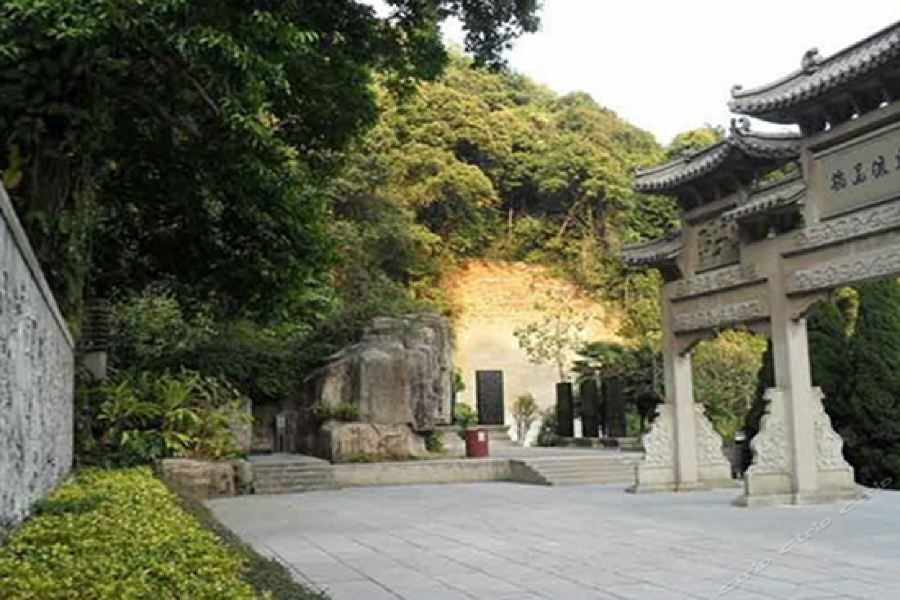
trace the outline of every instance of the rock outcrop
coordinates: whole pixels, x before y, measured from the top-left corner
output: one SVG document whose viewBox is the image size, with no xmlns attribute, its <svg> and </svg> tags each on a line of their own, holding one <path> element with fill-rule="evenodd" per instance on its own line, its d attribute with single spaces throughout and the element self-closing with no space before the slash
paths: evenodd
<svg viewBox="0 0 900 600">
<path fill-rule="evenodd" d="M 324 367 L 313 373 L 308 379 L 312 402 L 331 407 L 352 404 L 359 406 L 360 422 L 386 425 L 407 424 L 416 432 L 429 431 L 451 422 L 452 375 L 452 353 L 449 324 L 445 318 L 434 315 L 418 315 L 405 318 L 376 318 L 366 330 L 361 341 L 335 354 Z"/>
<path fill-rule="evenodd" d="M 424 444 L 419 434 L 451 423 L 452 381 L 452 349 L 449 323 L 445 318 L 435 315 L 415 315 L 404 318 L 377 318 L 372 321 L 359 343 L 347 347 L 331 357 L 327 364 L 312 374 L 307 380 L 304 402 L 326 412 L 337 411 L 348 405 L 357 406 L 359 423 L 329 423 L 300 443 L 305 449 L 334 460 L 359 455 L 372 455 L 396 457 L 414 456 L 424 454 Z"/>
</svg>

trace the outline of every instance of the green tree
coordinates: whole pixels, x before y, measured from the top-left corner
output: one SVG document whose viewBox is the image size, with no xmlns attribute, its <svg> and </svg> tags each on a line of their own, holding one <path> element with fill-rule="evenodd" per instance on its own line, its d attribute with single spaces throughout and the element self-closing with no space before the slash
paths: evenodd
<svg viewBox="0 0 900 600">
<path fill-rule="evenodd" d="M 535 364 L 550 364 L 556 367 L 560 382 L 568 381 L 568 365 L 571 356 L 585 344 L 584 338 L 591 316 L 577 309 L 571 302 L 571 297 L 556 291 L 547 291 L 541 299 L 535 303 L 535 309 L 542 315 L 540 320 L 515 330 L 514 334 L 529 360 Z"/>
<path fill-rule="evenodd" d="M 810 313 L 807 322 L 812 383 L 822 388 L 825 395 L 825 403 L 839 402 L 846 391 L 846 384 L 853 377 L 848 358 L 847 324 L 844 315 L 837 305 L 831 302 L 818 303 Z"/>
<path fill-rule="evenodd" d="M 855 332 L 850 341 L 851 370 L 853 379 L 844 402 L 828 404 L 837 432 L 844 438 L 846 457 L 855 468 L 857 481 L 869 485 L 881 484 L 889 479 L 890 487 L 900 488 L 900 369 L 900 283 L 895 278 L 864 285 L 859 288 L 859 312 Z"/>
<path fill-rule="evenodd" d="M 707 413 L 717 431 L 726 439 L 733 441 L 736 431 L 742 428 L 755 396 L 757 377 L 765 347 L 765 341 L 759 337 L 740 330 L 727 330 L 720 333 L 715 339 L 700 343 L 693 353 L 694 389 L 696 401 L 707 407 Z"/>
<path fill-rule="evenodd" d="M 328 200 L 323 187 L 334 165 L 334 155 L 375 121 L 377 114 L 371 72 L 380 70 L 392 90 L 409 90 L 415 77 L 436 78 L 447 60 L 438 25 L 446 18 L 458 16 L 467 32 L 466 44 L 480 64 L 498 65 L 511 38 L 537 28 L 536 1 L 388 0 L 392 13 L 381 20 L 370 7 L 351 0 L 290 0 L 268 3 L 101 0 L 11 0 L 0 6 L 0 135 L 5 180 L 54 287 L 68 314 L 75 314 L 84 293 L 107 294 L 116 289 L 140 289 L 163 280 L 180 296 L 195 302 L 213 302 L 220 312 L 316 318 L 325 304 L 332 257 L 327 237 Z"/>
<path fill-rule="evenodd" d="M 526 442 L 527 435 L 530 430 L 532 425 L 539 415 L 539 410 L 535 399 L 530 393 L 526 393 L 517 397 L 512 408 L 512 414 L 516 423 L 517 441 L 524 446 Z"/>
<path fill-rule="evenodd" d="M 700 128 L 678 133 L 666 149 L 665 154 L 667 160 L 672 160 L 680 157 L 686 154 L 696 152 L 716 143 L 724 138 L 726 134 L 725 130 L 720 126 L 715 126 L 707 124 Z"/>
</svg>

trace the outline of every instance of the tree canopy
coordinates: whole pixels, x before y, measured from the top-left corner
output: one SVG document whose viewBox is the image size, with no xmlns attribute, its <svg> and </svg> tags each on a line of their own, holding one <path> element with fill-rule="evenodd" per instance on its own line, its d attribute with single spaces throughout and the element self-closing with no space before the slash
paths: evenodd
<svg viewBox="0 0 900 600">
<path fill-rule="evenodd" d="M 381 20 L 370 7 L 351 0 L 287 0 L 263 3 L 105 0 L 11 0 L 0 6 L 0 132 L 4 179 L 66 313 L 73 315 L 85 294 L 102 295 L 164 281 L 187 301 L 212 303 L 224 314 L 315 316 L 334 261 L 327 229 L 329 207 L 324 185 L 334 168 L 334 155 L 377 120 L 372 75 L 377 69 L 395 92 L 411 87 L 414 78 L 436 78 L 447 60 L 438 25 L 447 17 L 460 17 L 467 32 L 467 46 L 480 64 L 499 65 L 502 51 L 515 36 L 538 27 L 534 0 L 483 2 L 389 0 L 391 15 Z"/>
</svg>

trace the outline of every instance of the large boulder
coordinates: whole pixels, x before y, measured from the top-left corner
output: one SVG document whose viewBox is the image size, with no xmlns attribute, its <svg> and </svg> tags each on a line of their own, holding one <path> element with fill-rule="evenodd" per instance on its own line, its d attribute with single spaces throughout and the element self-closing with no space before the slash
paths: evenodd
<svg viewBox="0 0 900 600">
<path fill-rule="evenodd" d="M 242 466 L 228 461 L 210 461 L 179 458 L 162 459 L 159 464 L 159 473 L 162 479 L 189 497 L 198 500 L 205 500 L 210 498 L 234 496 L 237 492 L 236 469 L 240 467 L 240 473 L 243 478 L 249 477 Z M 235 461 L 240 464 L 245 461 Z"/>
<path fill-rule="evenodd" d="M 362 458 L 404 459 L 425 456 L 427 453 L 423 438 L 412 431 L 409 426 L 404 424 L 390 425 L 354 422 L 355 423 L 330 421 L 323 425 L 318 437 L 320 446 L 317 453 L 328 457 L 337 462 Z"/>
<path fill-rule="evenodd" d="M 379 317 L 372 321 L 359 343 L 347 347 L 333 356 L 326 365 L 312 374 L 307 381 L 311 402 L 330 407 L 351 404 L 358 405 L 360 421 L 382 425 L 408 425 L 416 432 L 430 431 L 451 422 L 452 380 L 452 353 L 449 324 L 445 318 L 435 315 L 417 315 L 404 318 Z"/>
</svg>

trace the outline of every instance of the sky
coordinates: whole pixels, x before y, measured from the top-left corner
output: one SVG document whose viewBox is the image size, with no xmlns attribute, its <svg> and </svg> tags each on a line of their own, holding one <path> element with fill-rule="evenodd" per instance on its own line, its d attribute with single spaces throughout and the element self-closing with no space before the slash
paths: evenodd
<svg viewBox="0 0 900 600">
<path fill-rule="evenodd" d="M 543 0 L 541 32 L 521 37 L 507 55 L 509 66 L 560 93 L 584 91 L 631 123 L 651 132 L 665 145 L 676 133 L 709 124 L 727 126 L 732 116 L 726 107 L 732 85 L 741 84 L 746 88 L 765 84 L 799 68 L 804 52 L 816 46 L 825 57 L 900 19 L 900 0 L 756 0 L 749 2 L 726 0 Z M 462 33 L 458 23 L 450 23 L 444 28 L 447 41 L 461 43 Z M 754 123 L 754 129 L 770 130 L 774 127 Z M 379 0 L 366 0 L 376 6 Z"/>
</svg>

